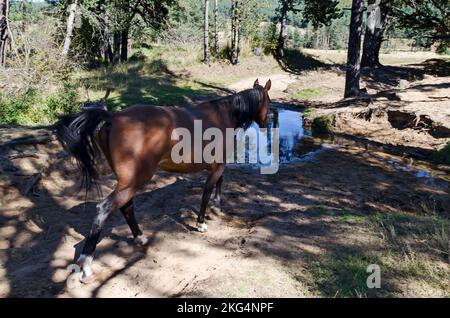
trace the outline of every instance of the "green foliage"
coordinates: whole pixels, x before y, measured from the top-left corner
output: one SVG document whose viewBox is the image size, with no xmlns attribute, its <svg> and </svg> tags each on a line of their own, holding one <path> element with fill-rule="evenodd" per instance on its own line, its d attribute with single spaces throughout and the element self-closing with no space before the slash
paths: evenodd
<svg viewBox="0 0 450 318">
<path fill-rule="evenodd" d="M 423 0 L 397 0 L 396 7 L 394 13 L 397 18 L 397 22 L 399 26 L 411 29 L 413 34 L 419 36 L 424 40 L 423 44 L 428 47 L 434 44 L 438 44 L 438 50 L 443 51 L 450 46 L 450 18 L 450 8 L 448 0 L 437 0 L 433 1 Z"/>
<path fill-rule="evenodd" d="M 30 87 L 24 92 L 18 95 L 0 94 L 0 124 L 18 124 L 25 125 L 46 123 L 50 123 L 56 120 L 58 113 L 68 114 L 76 112 L 80 110 L 80 104 L 78 101 L 78 94 L 74 86 L 65 82 L 61 89 L 54 93 L 47 96 L 35 89 Z"/>
<path fill-rule="evenodd" d="M 314 133 L 321 133 L 325 134 L 332 133 L 333 131 L 334 124 L 335 120 L 335 115 L 333 114 L 329 114 L 327 115 L 319 116 L 314 118 L 312 124 L 312 129 Z"/>
<path fill-rule="evenodd" d="M 305 23 L 309 22 L 316 28 L 325 25 L 329 25 L 333 19 L 341 18 L 342 14 L 338 7 L 339 1 L 335 0 L 303 0 L 304 7 L 302 12 L 303 16 L 303 20 Z"/>
<path fill-rule="evenodd" d="M 319 97 L 323 95 L 323 91 L 319 88 L 309 88 L 305 89 L 302 89 L 298 91 L 291 96 L 292 99 L 301 99 L 305 100 L 312 99 Z"/>
<path fill-rule="evenodd" d="M 277 28 L 275 24 L 271 23 L 265 28 L 265 29 L 263 37 L 263 45 L 264 43 L 263 49 L 265 54 L 271 54 L 275 53 L 276 50 L 278 45 L 278 39 Z"/>
<path fill-rule="evenodd" d="M 450 166 L 450 144 L 449 142 L 446 146 L 439 150 L 434 153 L 431 158 L 435 161 L 440 163 L 449 164 Z"/>
</svg>

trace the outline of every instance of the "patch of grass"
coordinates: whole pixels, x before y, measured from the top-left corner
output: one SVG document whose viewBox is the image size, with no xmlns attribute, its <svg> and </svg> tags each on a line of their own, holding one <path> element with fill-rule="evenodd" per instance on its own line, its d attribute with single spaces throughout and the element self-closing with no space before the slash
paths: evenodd
<svg viewBox="0 0 450 318">
<path fill-rule="evenodd" d="M 310 107 L 306 108 L 303 112 L 303 117 L 306 118 L 311 118 L 313 114 L 316 109 L 313 107 Z"/>
<path fill-rule="evenodd" d="M 176 76 L 169 69 L 167 65 L 163 60 L 157 59 L 149 61 L 144 57 L 139 57 L 133 62 L 107 67 L 100 68 L 96 70 L 80 74 L 79 77 L 80 85 L 84 86 L 89 92 L 90 98 L 99 99 L 104 95 L 107 88 L 111 88 L 111 93 L 106 102 L 108 106 L 111 110 L 119 110 L 125 107 L 135 104 L 140 103 L 162 105 L 174 105 L 181 104 L 188 98 L 192 98 L 212 94 L 213 90 L 205 85 Z"/>
<path fill-rule="evenodd" d="M 319 88 L 305 88 L 307 89 L 302 89 L 298 91 L 290 96 L 288 97 L 291 99 L 300 99 L 307 100 L 317 98 L 323 95 L 325 93 Z"/>
<path fill-rule="evenodd" d="M 382 262 L 380 258 L 376 256 L 356 255 L 343 255 L 341 256 L 335 256 L 327 258 L 322 261 L 311 262 L 310 269 L 313 277 L 320 291 L 327 297 L 362 297 L 373 294 L 377 290 L 371 289 L 367 286 L 367 278 L 371 274 L 367 272 L 367 267 L 372 264 L 376 264 L 381 266 Z"/>
<path fill-rule="evenodd" d="M 404 283 L 411 283 L 426 286 L 432 290 L 439 290 L 447 294 L 450 290 L 450 285 L 448 279 L 450 272 L 443 264 L 435 259 L 437 255 L 448 257 L 450 230 L 450 221 L 446 218 L 438 216 L 423 216 L 400 212 L 392 213 L 379 213 L 367 215 L 354 211 L 340 210 L 333 214 L 341 221 L 348 222 L 356 226 L 368 227 L 381 234 L 382 240 L 376 240 L 371 241 L 374 246 L 369 249 L 360 249 L 355 246 L 351 248 L 339 248 L 312 261 L 309 266 L 314 285 L 320 294 L 327 297 L 354 297 L 397 296 L 404 292 Z M 367 279 L 371 273 L 367 268 L 371 263 L 380 266 L 381 272 L 381 289 L 367 287 Z M 313 211 L 318 208 L 313 206 L 309 208 Z M 319 207 L 319 211 L 324 210 Z"/>
<path fill-rule="evenodd" d="M 364 223 L 368 222 L 369 219 L 367 215 L 365 215 L 358 213 L 350 211 L 342 210 L 343 211 L 339 211 L 338 216 L 339 219 L 347 223 Z"/>
<path fill-rule="evenodd" d="M 445 147 L 439 150 L 432 154 L 431 159 L 439 163 L 450 164 L 450 143 L 448 143 Z"/>
<path fill-rule="evenodd" d="M 314 118 L 312 124 L 312 129 L 314 133 L 325 134 L 333 133 L 333 129 L 335 121 L 335 115 L 333 114 L 329 114 L 327 115 L 319 116 Z"/>
<path fill-rule="evenodd" d="M 407 254 L 410 253 L 410 241 L 418 240 L 422 242 L 422 247 L 443 257 L 450 261 L 450 221 L 446 218 L 438 216 L 423 216 L 415 215 L 399 212 L 395 213 L 389 214 L 378 213 L 369 217 L 372 223 L 378 230 L 384 240 L 391 245 L 392 248 L 400 250 Z"/>
<path fill-rule="evenodd" d="M 326 213 L 329 211 L 329 208 L 325 206 L 319 205 L 311 205 L 313 206 L 309 206 L 305 211 L 307 213 L 319 215 Z"/>
</svg>

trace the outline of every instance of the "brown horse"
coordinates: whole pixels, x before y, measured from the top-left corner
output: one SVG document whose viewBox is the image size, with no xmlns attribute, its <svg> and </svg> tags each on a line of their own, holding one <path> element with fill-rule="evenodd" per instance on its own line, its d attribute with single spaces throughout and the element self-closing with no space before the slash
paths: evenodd
<svg viewBox="0 0 450 318">
<path fill-rule="evenodd" d="M 98 176 L 95 165 L 96 159 L 101 151 L 118 179 L 115 190 L 105 199 L 97 205 L 97 213 L 90 232 L 77 263 L 81 270 L 79 278 L 82 282 L 87 282 L 92 276 L 91 266 L 93 255 L 103 227 L 111 212 L 120 209 L 132 232 L 136 243 L 146 245 L 147 239 L 140 229 L 134 215 L 133 198 L 138 190 L 150 180 L 159 166 L 162 170 L 181 173 L 208 170 L 208 175 L 204 189 L 196 226 L 200 232 L 206 231 L 205 214 L 212 191 L 216 185 L 214 203 L 220 206 L 220 194 L 225 161 L 215 162 L 195 161 L 175 163 L 171 156 L 173 147 L 178 141 L 172 138 L 176 128 L 183 128 L 194 133 L 194 120 L 201 120 L 203 130 L 213 127 L 222 130 L 224 137 L 226 128 L 248 128 L 254 120 L 261 128 L 266 125 L 270 99 L 268 93 L 271 86 L 270 79 L 262 88 L 256 79 L 253 88 L 233 95 L 202 103 L 195 107 L 187 108 L 138 105 L 113 113 L 100 109 L 88 109 L 78 114 L 65 116 L 55 125 L 58 138 L 65 148 L 76 160 L 83 174 L 83 186 L 88 190 L 96 183 Z M 187 156 L 193 158 L 194 150 Z"/>
</svg>

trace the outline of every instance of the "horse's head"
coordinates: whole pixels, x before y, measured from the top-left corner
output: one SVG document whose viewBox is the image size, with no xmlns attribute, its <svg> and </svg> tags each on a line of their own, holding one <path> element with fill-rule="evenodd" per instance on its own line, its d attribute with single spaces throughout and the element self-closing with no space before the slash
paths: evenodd
<svg viewBox="0 0 450 318">
<path fill-rule="evenodd" d="M 267 117 L 269 109 L 270 98 L 268 94 L 269 89 L 270 91 L 271 85 L 271 80 L 269 79 L 266 83 L 264 87 L 262 87 L 259 83 L 258 78 L 254 83 L 253 88 L 257 88 L 258 87 L 263 90 L 263 97 L 261 100 L 258 111 L 255 121 L 261 128 L 266 128 L 267 126 Z"/>
</svg>

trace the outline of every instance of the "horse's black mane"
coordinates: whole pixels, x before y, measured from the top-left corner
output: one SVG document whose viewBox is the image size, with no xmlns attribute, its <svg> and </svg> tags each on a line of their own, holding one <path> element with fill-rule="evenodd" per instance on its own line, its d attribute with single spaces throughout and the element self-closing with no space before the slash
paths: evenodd
<svg viewBox="0 0 450 318">
<path fill-rule="evenodd" d="M 237 127 L 240 127 L 246 129 L 250 126 L 254 119 L 255 119 L 259 109 L 259 106 L 264 96 L 264 89 L 260 86 L 256 86 L 256 87 L 239 92 L 228 97 L 230 100 L 230 115 L 235 119 L 237 123 Z"/>
</svg>

